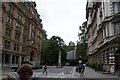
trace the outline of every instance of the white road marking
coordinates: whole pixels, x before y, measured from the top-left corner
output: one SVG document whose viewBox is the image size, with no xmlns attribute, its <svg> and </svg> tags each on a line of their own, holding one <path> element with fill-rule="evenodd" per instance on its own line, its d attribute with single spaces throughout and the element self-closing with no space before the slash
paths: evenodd
<svg viewBox="0 0 120 80">
<path fill-rule="evenodd" d="M 61 72 L 57 74 L 64 75 L 64 72 Z"/>
<path fill-rule="evenodd" d="M 75 72 L 76 67 L 74 67 L 71 71 L 70 73 L 73 77 Z"/>
</svg>

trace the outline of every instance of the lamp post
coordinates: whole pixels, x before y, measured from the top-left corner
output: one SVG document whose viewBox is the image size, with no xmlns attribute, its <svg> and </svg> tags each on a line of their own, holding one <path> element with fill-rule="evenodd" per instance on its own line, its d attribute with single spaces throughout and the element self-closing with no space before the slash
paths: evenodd
<svg viewBox="0 0 120 80">
<path fill-rule="evenodd" d="M 61 51 L 59 51 L 58 62 L 58 66 L 61 67 Z"/>
</svg>

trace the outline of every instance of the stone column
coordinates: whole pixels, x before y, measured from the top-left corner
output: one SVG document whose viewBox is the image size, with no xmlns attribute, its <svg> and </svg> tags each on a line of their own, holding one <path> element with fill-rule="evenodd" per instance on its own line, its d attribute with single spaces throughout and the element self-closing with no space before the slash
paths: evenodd
<svg viewBox="0 0 120 80">
<path fill-rule="evenodd" d="M 58 62 L 58 66 L 61 67 L 61 51 L 59 51 Z"/>
<path fill-rule="evenodd" d="M 16 65 L 16 56 L 14 57 L 15 63 Z"/>
<path fill-rule="evenodd" d="M 10 55 L 10 66 L 12 63 L 12 59 L 13 55 Z"/>
<path fill-rule="evenodd" d="M 22 56 L 19 56 L 19 65 L 21 65 L 22 61 Z"/>
</svg>

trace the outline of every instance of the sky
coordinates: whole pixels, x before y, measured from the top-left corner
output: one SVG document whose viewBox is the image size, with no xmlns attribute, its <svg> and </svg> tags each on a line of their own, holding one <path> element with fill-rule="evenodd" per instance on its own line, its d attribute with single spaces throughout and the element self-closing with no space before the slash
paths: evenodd
<svg viewBox="0 0 120 80">
<path fill-rule="evenodd" d="M 78 36 L 78 32 L 80 32 L 79 27 L 80 25 L 81 27 L 82 23 L 86 21 L 86 4 L 87 0 L 32 0 L 35 1 L 37 5 L 36 8 L 39 14 L 40 14 L 40 18 L 42 19 L 43 29 L 47 31 L 47 36 L 48 34 L 47 38 L 50 39 L 53 35 L 58 36 L 62 38 L 65 42 L 65 44 L 67 44 L 71 41 L 75 43 L 75 45 L 78 39 L 79 39 Z"/>
</svg>

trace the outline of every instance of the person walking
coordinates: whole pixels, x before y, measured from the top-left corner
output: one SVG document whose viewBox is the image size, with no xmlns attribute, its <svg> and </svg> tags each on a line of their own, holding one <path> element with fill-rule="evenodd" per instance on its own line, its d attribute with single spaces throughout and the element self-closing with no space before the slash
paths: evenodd
<svg viewBox="0 0 120 80">
<path fill-rule="evenodd" d="M 45 72 L 47 76 L 47 62 L 44 67 L 43 75 Z"/>
<path fill-rule="evenodd" d="M 84 74 L 85 66 L 81 63 L 79 63 L 78 66 L 78 71 L 81 77 L 85 75 Z"/>
<path fill-rule="evenodd" d="M 83 77 L 84 75 L 85 67 L 82 63 L 81 75 L 79 76 Z"/>
</svg>

